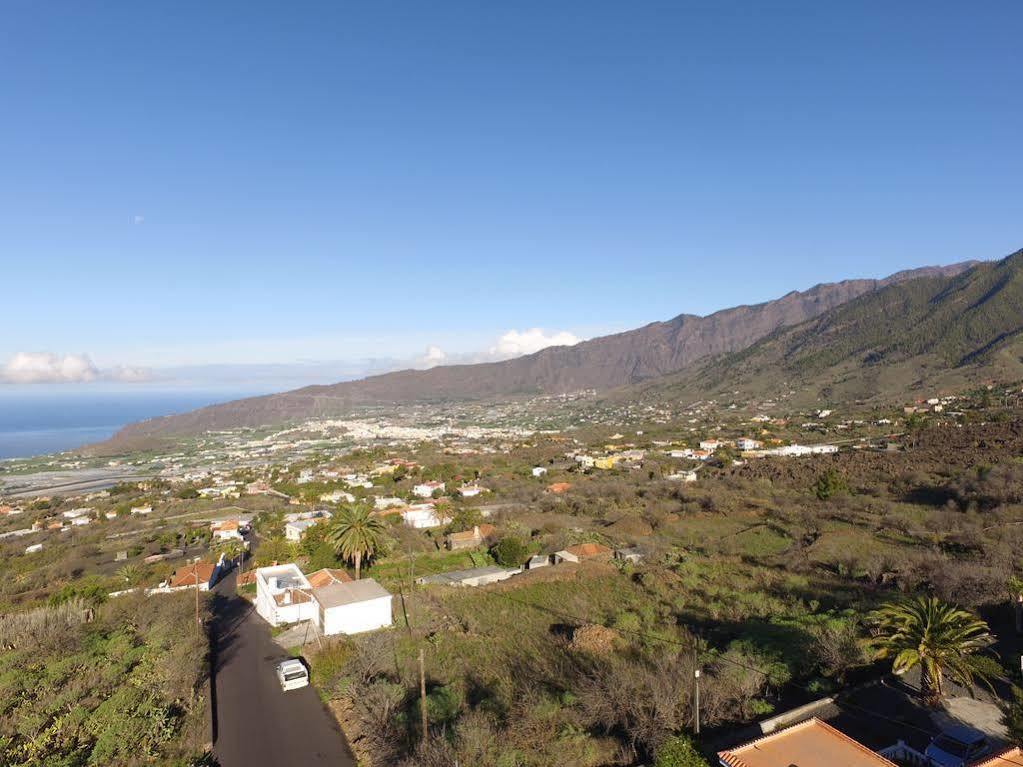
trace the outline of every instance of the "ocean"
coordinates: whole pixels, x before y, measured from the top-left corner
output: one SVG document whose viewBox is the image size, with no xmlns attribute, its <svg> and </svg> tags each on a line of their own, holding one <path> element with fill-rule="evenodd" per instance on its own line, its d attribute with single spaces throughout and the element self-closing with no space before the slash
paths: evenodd
<svg viewBox="0 0 1023 767">
<path fill-rule="evenodd" d="M 22 389 L 15 392 L 0 392 L 0 459 L 33 456 L 73 449 L 109 438 L 120 428 L 129 423 L 154 417 L 184 412 L 201 407 L 250 395 L 238 392 L 158 391 L 123 392 L 26 392 Z"/>
</svg>

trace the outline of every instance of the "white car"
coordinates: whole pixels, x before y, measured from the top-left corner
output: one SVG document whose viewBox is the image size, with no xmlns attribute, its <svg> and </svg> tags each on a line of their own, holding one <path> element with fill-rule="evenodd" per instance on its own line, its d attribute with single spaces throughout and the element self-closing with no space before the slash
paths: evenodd
<svg viewBox="0 0 1023 767">
<path fill-rule="evenodd" d="M 308 671 L 302 662 L 296 659 L 289 659 L 279 663 L 276 667 L 276 672 L 283 691 L 287 691 L 307 686 L 309 682 Z"/>
</svg>

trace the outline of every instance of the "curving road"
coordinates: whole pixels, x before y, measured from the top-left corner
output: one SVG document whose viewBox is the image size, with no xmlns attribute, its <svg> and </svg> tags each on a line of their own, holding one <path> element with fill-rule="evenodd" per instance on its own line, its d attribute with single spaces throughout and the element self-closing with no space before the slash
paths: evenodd
<svg viewBox="0 0 1023 767">
<path fill-rule="evenodd" d="M 214 752 L 222 767 L 282 767 L 329 764 L 333 767 L 356 767 L 344 737 L 312 686 L 286 692 L 281 691 L 274 672 L 276 662 L 290 656 L 272 640 L 269 627 L 255 612 L 253 605 L 236 594 L 236 573 L 231 573 L 213 589 L 212 661 L 213 673 L 212 692 Z"/>
</svg>

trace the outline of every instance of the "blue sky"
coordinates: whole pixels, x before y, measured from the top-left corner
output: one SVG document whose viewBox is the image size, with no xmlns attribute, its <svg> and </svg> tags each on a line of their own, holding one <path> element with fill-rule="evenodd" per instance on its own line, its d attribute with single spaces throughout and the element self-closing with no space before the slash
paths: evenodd
<svg viewBox="0 0 1023 767">
<path fill-rule="evenodd" d="M 324 381 L 409 362 L 435 346 L 434 359 L 483 359 L 530 348 L 546 338 L 583 338 L 675 316 L 765 300 L 817 283 L 969 258 L 994 259 L 1022 246 L 1023 3 L 625 2 L 83 3 L 11 0 L 0 13 L 0 250 L 3 254 L 0 363 L 18 354 L 88 355 L 93 384 L 131 378 L 134 368 L 156 369 L 158 379 L 195 386 L 252 371 Z"/>
</svg>

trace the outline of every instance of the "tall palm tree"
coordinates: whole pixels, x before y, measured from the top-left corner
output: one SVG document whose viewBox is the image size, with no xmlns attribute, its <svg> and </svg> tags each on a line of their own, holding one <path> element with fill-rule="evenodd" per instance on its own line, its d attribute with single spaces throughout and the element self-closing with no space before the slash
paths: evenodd
<svg viewBox="0 0 1023 767">
<path fill-rule="evenodd" d="M 921 697 L 931 705 L 939 704 L 943 695 L 943 683 L 946 676 L 965 687 L 972 688 L 976 680 L 990 686 L 991 659 L 982 654 L 995 642 L 987 624 L 972 613 L 932 597 L 920 596 L 884 605 L 869 617 L 876 634 L 872 641 L 876 659 L 892 659 L 893 672 L 900 673 L 919 667 L 921 671 Z"/>
<path fill-rule="evenodd" d="M 361 578 L 361 566 L 363 559 L 371 557 L 380 549 L 383 542 L 385 528 L 379 517 L 372 516 L 365 507 L 343 507 L 338 512 L 332 522 L 326 537 L 338 555 L 349 561 L 354 562 L 356 579 Z"/>
</svg>

